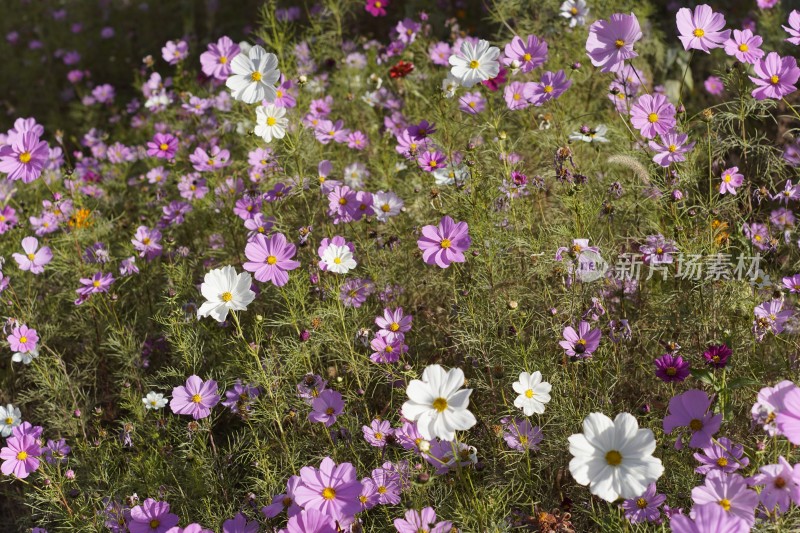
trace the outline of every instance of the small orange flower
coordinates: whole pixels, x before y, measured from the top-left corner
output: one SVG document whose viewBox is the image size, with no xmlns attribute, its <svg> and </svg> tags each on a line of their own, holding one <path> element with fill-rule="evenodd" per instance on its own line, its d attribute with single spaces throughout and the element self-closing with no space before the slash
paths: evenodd
<svg viewBox="0 0 800 533">
<path fill-rule="evenodd" d="M 80 209 L 75 212 L 68 222 L 69 227 L 78 229 L 91 227 L 93 223 L 91 219 L 91 211 L 87 209 Z"/>
</svg>

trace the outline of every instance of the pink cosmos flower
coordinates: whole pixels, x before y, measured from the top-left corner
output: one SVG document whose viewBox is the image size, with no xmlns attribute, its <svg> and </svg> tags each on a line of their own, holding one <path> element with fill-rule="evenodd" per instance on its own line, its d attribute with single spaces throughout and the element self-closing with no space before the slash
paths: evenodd
<svg viewBox="0 0 800 533">
<path fill-rule="evenodd" d="M 220 397 L 217 393 L 217 382 L 213 380 L 204 381 L 196 375 L 192 375 L 187 380 L 184 386 L 178 386 L 173 389 L 170 406 L 174 414 L 181 414 L 190 415 L 196 420 L 208 417 L 211 413 L 211 409 L 220 402 Z"/>
<path fill-rule="evenodd" d="M 193 165 L 194 169 L 200 172 L 207 171 L 212 171 L 229 166 L 231 164 L 230 159 L 230 151 L 222 149 L 218 146 L 215 146 L 208 152 L 199 147 L 195 149 L 194 153 L 189 156 L 189 160 Z"/>
<path fill-rule="evenodd" d="M 379 363 L 393 363 L 399 361 L 399 356 L 407 351 L 408 347 L 404 342 L 404 338 L 402 334 L 393 336 L 390 338 L 378 333 L 372 340 L 370 345 L 374 352 L 370 355 L 370 359 L 374 362 Z"/>
<path fill-rule="evenodd" d="M 345 404 L 340 393 L 329 389 L 325 389 L 318 394 L 311 402 L 312 409 L 307 418 L 312 422 L 323 423 L 325 427 L 329 427 L 335 423 L 339 415 L 343 413 Z"/>
<path fill-rule="evenodd" d="M 504 51 L 505 56 L 502 60 L 503 64 L 507 66 L 519 68 L 522 73 L 526 73 L 542 65 L 547 61 L 548 51 L 548 44 L 534 35 L 529 35 L 524 42 L 520 36 L 515 36 L 510 43 L 506 44 Z"/>
<path fill-rule="evenodd" d="M 8 143 L 0 147 L 0 172 L 6 173 L 9 181 L 21 180 L 25 183 L 30 183 L 39 177 L 49 160 L 50 151 L 46 142 L 39 139 L 39 135 L 32 130 L 8 136 Z"/>
<path fill-rule="evenodd" d="M 616 72 L 623 67 L 625 61 L 638 56 L 633 48 L 634 44 L 643 37 L 638 20 L 634 14 L 627 15 L 616 12 L 607 20 L 598 20 L 591 25 L 585 47 L 593 65 L 601 68 L 601 72 Z"/>
<path fill-rule="evenodd" d="M 523 109 L 530 106 L 529 96 L 534 84 L 529 82 L 525 83 L 516 81 L 508 84 L 504 90 L 504 99 L 509 110 L 516 110 Z"/>
<path fill-rule="evenodd" d="M 728 513 L 743 520 L 751 527 L 755 521 L 754 512 L 759 500 L 758 494 L 754 491 L 748 489 L 745 479 L 737 474 L 727 474 L 717 471 L 712 471 L 705 477 L 705 484 L 692 489 L 692 499 L 696 505 L 703 505 L 710 504 L 719 506 Z"/>
<path fill-rule="evenodd" d="M 459 105 L 459 109 L 463 112 L 473 115 L 483 112 L 486 106 L 486 100 L 479 91 L 474 91 L 472 92 L 467 92 L 458 99 Z"/>
<path fill-rule="evenodd" d="M 692 510 L 691 517 L 678 513 L 671 515 L 669 523 L 672 533 L 749 533 L 751 529 L 746 522 L 733 514 L 725 511 L 720 505 L 713 503 L 712 504 L 696 505 Z"/>
<path fill-rule="evenodd" d="M 632 107 L 630 112 L 632 125 L 639 130 L 642 136 L 648 139 L 653 139 L 658 135 L 662 135 L 668 133 L 673 130 L 676 124 L 676 109 L 669 101 L 666 96 L 659 94 L 644 94 L 638 98 L 636 102 Z"/>
<path fill-rule="evenodd" d="M 648 146 L 657 153 L 652 160 L 663 167 L 667 167 L 676 162 L 681 162 L 686 160 L 684 155 L 692 150 L 696 143 L 694 141 L 687 144 L 688 138 L 688 134 L 681 134 L 674 130 L 661 136 L 660 143 L 653 141 L 649 141 Z"/>
<path fill-rule="evenodd" d="M 145 258 L 149 261 L 161 255 L 162 249 L 160 242 L 162 235 L 160 231 L 156 229 L 151 229 L 146 226 L 139 226 L 131 242 L 136 250 L 140 252 L 139 257 Z"/>
<path fill-rule="evenodd" d="M 676 15 L 677 26 L 680 34 L 679 38 L 684 46 L 685 50 L 695 49 L 710 53 L 710 49 L 722 47 L 729 38 L 731 34 L 730 30 L 722 30 L 725 25 L 725 17 L 720 13 L 715 13 L 710 6 L 704 4 L 696 7 L 693 13 L 689 8 L 681 8 Z"/>
<path fill-rule="evenodd" d="M 339 530 L 333 518 L 325 513 L 312 508 L 304 510 L 290 518 L 287 524 L 286 533 L 337 533 Z"/>
<path fill-rule="evenodd" d="M 427 531 L 431 533 L 447 533 L 451 531 L 453 524 L 449 521 L 444 521 L 436 522 L 437 518 L 435 511 L 432 507 L 426 507 L 419 511 L 412 509 L 406 511 L 403 519 L 398 518 L 394 520 L 393 524 L 398 533 L 417 533 L 420 531 Z"/>
<path fill-rule="evenodd" d="M 178 149 L 179 142 L 175 136 L 167 133 L 156 133 L 151 141 L 147 141 L 147 156 L 170 160 L 173 159 Z"/>
<path fill-rule="evenodd" d="M 389 0 L 367 0 L 365 7 L 365 10 L 369 13 L 374 17 L 381 17 L 387 15 L 386 8 L 389 4 Z"/>
<path fill-rule="evenodd" d="M 148 497 L 141 505 L 134 506 L 130 511 L 130 519 L 128 523 L 128 528 L 131 533 L 165 533 L 179 522 L 179 516 L 169 512 L 170 506 L 168 502 L 160 502 Z"/>
<path fill-rule="evenodd" d="M 292 259 L 297 251 L 295 245 L 287 242 L 286 237 L 280 232 L 267 237 L 262 234 L 256 234 L 252 240 L 245 246 L 245 255 L 250 261 L 244 263 L 243 267 L 245 271 L 253 272 L 256 280 L 263 282 L 269 281 L 280 288 L 288 282 L 289 277 L 287 272 L 299 267 L 300 263 Z"/>
<path fill-rule="evenodd" d="M 29 476 L 31 472 L 35 471 L 39 468 L 40 462 L 38 458 L 41 456 L 41 449 L 37 438 L 32 435 L 23 435 L 19 436 L 15 434 L 6 440 L 6 446 L 0 450 L 0 459 L 4 460 L 0 467 L 0 471 L 5 475 L 13 475 L 19 479 L 23 479 Z"/>
<path fill-rule="evenodd" d="M 567 356 L 582 359 L 589 358 L 598 347 L 602 334 L 600 329 L 593 329 L 588 321 L 581 321 L 577 331 L 571 326 L 565 327 L 563 334 L 564 340 L 558 343 L 564 349 Z"/>
<path fill-rule="evenodd" d="M 376 419 L 371 422 L 370 426 L 362 425 L 362 430 L 364 438 L 371 446 L 382 448 L 386 446 L 387 441 L 387 437 L 394 435 L 394 430 L 388 421 Z"/>
<path fill-rule="evenodd" d="M 462 221 L 456 223 L 450 216 L 444 216 L 438 226 L 428 225 L 422 228 L 420 238 L 417 242 L 419 248 L 423 253 L 422 259 L 426 264 L 438 266 L 442 268 L 448 268 L 452 262 L 462 263 L 466 261 L 464 253 L 470 246 L 471 239 L 468 233 L 468 224 Z"/>
<path fill-rule="evenodd" d="M 785 40 L 795 45 L 800 45 L 800 11 L 796 10 L 793 10 L 788 17 L 788 21 L 789 27 L 783 25 L 782 28 L 791 36 Z"/>
<path fill-rule="evenodd" d="M 678 427 L 687 427 L 692 433 L 689 446 L 693 448 L 704 448 L 710 445 L 712 437 L 720 428 L 722 418 L 721 414 L 714 415 L 710 409 L 712 399 L 702 390 L 692 389 L 672 398 L 669 403 L 669 414 L 663 419 L 663 429 L 665 433 L 670 433 Z M 683 445 L 680 436 L 676 442 L 676 449 Z"/>
<path fill-rule="evenodd" d="M 306 510 L 314 510 L 319 511 L 336 520 L 342 521 L 353 516 L 362 509 L 358 498 L 361 491 L 361 484 L 357 479 L 355 467 L 350 463 L 344 463 L 337 465 L 329 456 L 322 460 L 319 469 L 307 466 L 300 470 L 301 483 L 295 488 L 295 498 L 298 504 Z"/>
<path fill-rule="evenodd" d="M 759 36 L 753 34 L 751 30 L 746 29 L 742 31 L 738 30 L 733 30 L 731 38 L 724 43 L 725 51 L 727 55 L 734 57 L 739 61 L 743 63 L 755 64 L 760 59 L 764 56 L 764 51 L 760 49 L 763 39 Z"/>
<path fill-rule="evenodd" d="M 777 507 L 780 513 L 785 513 L 789 508 L 792 501 L 796 504 L 800 502 L 800 467 L 794 469 L 784 457 L 780 456 L 777 464 L 766 465 L 759 468 L 759 473 L 751 477 L 747 482 L 752 486 L 760 485 L 764 487 L 759 494 L 761 502 L 767 510 L 772 511 Z"/>
<path fill-rule="evenodd" d="M 188 43 L 182 40 L 176 42 L 169 40 L 162 49 L 162 58 L 171 65 L 176 65 L 187 57 L 188 57 Z"/>
<path fill-rule="evenodd" d="M 788 439 L 793 444 L 800 445 L 800 390 L 795 386 L 788 386 L 783 394 L 782 401 L 779 409 L 775 418 L 775 423 L 778 431 Z"/>
<path fill-rule="evenodd" d="M 394 336 L 401 336 L 410 330 L 413 317 L 410 315 L 405 315 L 402 306 L 394 310 L 385 307 L 383 317 L 375 317 L 375 323 L 380 329 L 378 333 L 387 338 L 391 338 Z"/>
<path fill-rule="evenodd" d="M 240 47 L 227 36 L 223 36 L 215 43 L 209 43 L 207 50 L 200 55 L 200 61 L 203 73 L 208 76 L 224 82 L 231 75 L 231 60 L 240 53 Z"/>
<path fill-rule="evenodd" d="M 91 294 L 107 292 L 110 286 L 114 281 L 113 275 L 109 273 L 97 272 L 90 278 L 82 278 L 78 281 L 84 286 L 75 291 L 81 296 L 87 296 Z"/>
<path fill-rule="evenodd" d="M 739 171 L 738 167 L 732 167 L 723 171 L 721 177 L 720 190 L 720 194 L 724 194 L 729 193 L 735 195 L 737 191 L 736 188 L 742 185 L 744 177 Z"/>
<path fill-rule="evenodd" d="M 0 208 L 0 234 L 5 233 L 12 228 L 17 225 L 18 221 L 18 217 L 16 215 L 16 210 L 10 206 L 7 205 Z"/>
<path fill-rule="evenodd" d="M 556 99 L 566 91 L 571 86 L 572 81 L 567 78 L 566 74 L 562 69 L 554 73 L 549 71 L 543 73 L 540 82 L 532 84 L 528 92 L 529 101 L 536 106 L 540 106 L 550 100 Z"/>
<path fill-rule="evenodd" d="M 6 338 L 12 351 L 22 353 L 27 353 L 35 351 L 39 339 L 37 331 L 23 324 L 13 328 L 12 333 Z"/>
<path fill-rule="evenodd" d="M 758 87 L 751 92 L 752 96 L 758 100 L 763 100 L 769 98 L 780 99 L 796 90 L 795 85 L 800 77 L 800 68 L 798 68 L 796 58 L 792 56 L 780 57 L 776 52 L 770 52 L 766 58 L 760 60 L 754 64 L 754 70 L 757 77 L 748 76 Z"/>
<path fill-rule="evenodd" d="M 214 533 L 212 530 L 205 528 L 199 524 L 195 523 L 187 525 L 185 528 L 177 527 L 173 527 L 167 530 L 166 533 Z"/>
<path fill-rule="evenodd" d="M 418 157 L 417 162 L 423 171 L 432 172 L 446 166 L 446 155 L 438 151 L 425 151 Z"/>
<path fill-rule="evenodd" d="M 51 248 L 44 246 L 37 251 L 38 245 L 38 240 L 34 237 L 27 237 L 22 240 L 21 245 L 25 254 L 14 253 L 12 256 L 19 266 L 20 270 L 29 271 L 34 274 L 40 274 L 44 272 L 44 267 L 52 260 L 53 256 Z"/>
</svg>

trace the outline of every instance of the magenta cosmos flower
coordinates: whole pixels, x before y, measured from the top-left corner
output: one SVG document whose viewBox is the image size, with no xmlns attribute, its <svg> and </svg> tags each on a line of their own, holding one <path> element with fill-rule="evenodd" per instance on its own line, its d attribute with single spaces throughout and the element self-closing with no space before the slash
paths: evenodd
<svg viewBox="0 0 800 533">
<path fill-rule="evenodd" d="M 603 20 L 598 20 L 591 25 L 586 43 L 586 51 L 593 65 L 601 68 L 601 72 L 616 72 L 623 67 L 625 61 L 639 56 L 633 49 L 633 45 L 643 37 L 638 20 L 634 14 L 628 15 L 617 13 L 610 16 L 609 21 Z"/>
<path fill-rule="evenodd" d="M 325 427 L 329 427 L 335 423 L 338 416 L 342 414 L 345 404 L 340 393 L 331 389 L 327 389 L 320 392 L 311 402 L 312 409 L 307 418 L 312 422 L 323 423 Z"/>
<path fill-rule="evenodd" d="M 38 178 L 49 161 L 50 150 L 46 142 L 39 139 L 39 135 L 33 131 L 27 131 L 9 136 L 8 143 L 0 148 L 0 172 L 7 173 L 7 179 L 11 181 L 21 180 L 25 183 L 30 183 Z"/>
<path fill-rule="evenodd" d="M 44 272 L 44 267 L 52 260 L 53 256 L 51 249 L 45 246 L 37 250 L 38 246 L 38 240 L 34 237 L 27 237 L 22 240 L 21 244 L 24 254 L 14 253 L 13 257 L 22 271 L 29 271 L 34 274 L 40 274 Z"/>
<path fill-rule="evenodd" d="M 688 8 L 681 8 L 676 15 L 677 26 L 680 34 L 679 38 L 684 46 L 685 50 L 695 49 L 710 53 L 710 49 L 722 47 L 730 36 L 730 30 L 723 30 L 726 21 L 722 14 L 713 12 L 710 6 L 703 4 L 695 8 L 694 13 Z"/>
<path fill-rule="evenodd" d="M 590 323 L 585 321 L 581 321 L 577 331 L 571 326 L 565 327 L 563 334 L 564 340 L 559 342 L 560 346 L 564 349 L 567 356 L 581 359 L 585 359 L 590 357 L 594 351 L 598 348 L 602 332 L 598 329 L 592 329 Z"/>
<path fill-rule="evenodd" d="M 800 77 L 800 68 L 798 68 L 796 58 L 792 56 L 782 57 L 771 51 L 766 58 L 760 60 L 754 64 L 754 70 L 757 77 L 750 76 L 750 78 L 758 87 L 751 92 L 752 96 L 758 100 L 770 99 L 780 99 L 796 90 L 795 85 Z"/>
<path fill-rule="evenodd" d="M 667 167 L 674 163 L 685 161 L 685 154 L 691 151 L 695 145 L 694 141 L 687 143 L 688 139 L 688 134 L 684 134 L 673 131 L 661 135 L 660 143 L 655 141 L 649 141 L 648 146 L 657 153 L 653 156 L 653 161 L 663 167 Z"/>
<path fill-rule="evenodd" d="M 679 355 L 671 353 L 668 353 L 661 356 L 654 361 L 656 368 L 656 376 L 664 382 L 683 382 L 690 374 L 690 364 Z"/>
<path fill-rule="evenodd" d="M 170 160 L 174 158 L 178 148 L 178 139 L 173 135 L 166 133 L 156 133 L 151 141 L 147 141 L 147 156 Z"/>
<path fill-rule="evenodd" d="M 350 463 L 344 463 L 337 465 L 329 456 L 322 460 L 319 469 L 307 466 L 300 470 L 300 483 L 295 489 L 294 494 L 297 504 L 307 510 L 312 509 L 319 511 L 335 520 L 342 521 L 353 516 L 361 510 L 359 498 L 362 486 L 361 482 L 357 479 L 355 467 Z"/>
<path fill-rule="evenodd" d="M 721 175 L 720 194 L 724 194 L 728 193 L 733 195 L 737 192 L 736 188 L 742 185 L 744 177 L 739 171 L 738 167 L 732 167 L 723 171 Z"/>
<path fill-rule="evenodd" d="M 448 268 L 452 262 L 464 263 L 465 259 L 464 252 L 470 247 L 471 239 L 468 233 L 468 224 L 462 221 L 455 223 L 451 217 L 444 215 L 438 226 L 428 225 L 421 229 L 422 236 L 417 242 L 419 248 L 423 254 L 423 259 L 426 264 L 437 265 L 442 268 Z"/>
<path fill-rule="evenodd" d="M 737 474 L 727 474 L 713 470 L 706 476 L 704 485 L 692 488 L 692 499 L 696 505 L 716 505 L 720 507 L 726 512 L 745 521 L 751 528 L 755 521 L 755 509 L 759 502 L 759 497 L 756 492 L 748 489 L 745 479 Z"/>
<path fill-rule="evenodd" d="M 722 419 L 722 414 L 715 415 L 709 410 L 712 400 L 703 390 L 693 389 L 672 398 L 669 403 L 669 414 L 663 419 L 663 429 L 665 433 L 670 433 L 678 427 L 687 427 L 692 433 L 689 446 L 693 448 L 703 448 L 709 445 L 714 434 L 719 430 Z M 682 444 L 680 435 L 676 443 L 676 448 L 680 448 Z"/>
<path fill-rule="evenodd" d="M 419 511 L 412 509 L 406 511 L 404 518 L 395 519 L 393 523 L 395 528 L 398 533 L 417 533 L 421 531 L 426 531 L 432 533 L 447 533 L 451 531 L 453 524 L 449 521 L 444 521 L 436 522 L 437 518 L 435 511 L 432 507 L 426 507 Z"/>
<path fill-rule="evenodd" d="M 169 512 L 170 506 L 168 502 L 160 502 L 148 497 L 143 503 L 132 508 L 130 512 L 130 520 L 128 524 L 129 533 L 165 533 L 179 522 L 179 517 Z"/>
<path fill-rule="evenodd" d="M 179 386 L 174 388 L 172 394 L 173 398 L 170 402 L 170 406 L 174 414 L 191 415 L 195 420 L 204 418 L 209 416 L 213 407 L 220 401 L 220 397 L 217 393 L 217 382 L 213 380 L 204 381 L 196 375 L 192 375 L 187 380 L 185 386 Z"/>
<path fill-rule="evenodd" d="M 295 245 L 288 243 L 284 235 L 279 232 L 269 237 L 258 234 L 246 245 L 245 254 L 250 261 L 244 263 L 243 267 L 245 271 L 253 272 L 256 280 L 263 282 L 269 281 L 280 288 L 288 282 L 289 277 L 287 272 L 299 267 L 300 263 L 292 259 L 297 251 Z"/>
<path fill-rule="evenodd" d="M 231 73 L 230 63 L 233 58 L 240 53 L 240 47 L 227 36 L 223 36 L 215 43 L 209 43 L 207 50 L 200 55 L 200 60 L 203 73 L 207 76 L 223 81 L 227 80 Z"/>
<path fill-rule="evenodd" d="M 763 39 L 759 36 L 753 34 L 751 30 L 747 29 L 743 30 L 734 30 L 730 39 L 726 41 L 724 46 L 726 54 L 735 58 L 742 63 L 754 64 L 764 56 L 764 51 L 760 49 Z"/>
<path fill-rule="evenodd" d="M 38 443 L 38 439 L 32 435 L 15 435 L 6 439 L 6 446 L 0 450 L 0 459 L 4 460 L 0 467 L 0 471 L 5 475 L 12 475 L 20 479 L 28 477 L 30 473 L 38 469 L 40 462 L 38 458 L 41 454 L 41 449 Z"/>
<path fill-rule="evenodd" d="M 12 333 L 6 338 L 12 351 L 23 353 L 27 353 L 35 350 L 39 339 L 37 331 L 24 325 L 13 328 Z"/>
<path fill-rule="evenodd" d="M 529 35 L 524 42 L 520 36 L 515 36 L 510 43 L 506 44 L 504 51 L 505 56 L 502 60 L 504 65 L 519 69 L 522 73 L 526 73 L 545 63 L 548 55 L 548 44 L 534 35 Z"/>
<path fill-rule="evenodd" d="M 726 511 L 720 505 L 714 504 L 696 505 L 692 511 L 692 517 L 681 514 L 672 514 L 670 520 L 670 529 L 674 533 L 748 533 L 752 530 L 745 521 Z"/>
<path fill-rule="evenodd" d="M 658 135 L 662 135 L 668 133 L 673 130 L 676 124 L 676 108 L 668 101 L 667 97 L 661 94 L 644 94 L 638 98 L 636 102 L 631 108 L 630 112 L 632 125 L 640 132 L 642 136 L 648 139 L 653 139 Z"/>
<path fill-rule="evenodd" d="M 389 0 L 367 0 L 365 7 L 365 10 L 369 13 L 374 17 L 379 17 L 387 15 L 386 8 L 389 4 Z"/>
</svg>

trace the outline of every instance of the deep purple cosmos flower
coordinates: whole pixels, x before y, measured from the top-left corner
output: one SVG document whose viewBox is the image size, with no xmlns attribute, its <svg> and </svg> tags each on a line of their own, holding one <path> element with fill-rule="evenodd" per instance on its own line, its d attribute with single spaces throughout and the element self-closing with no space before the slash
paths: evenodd
<svg viewBox="0 0 800 533">
<path fill-rule="evenodd" d="M 690 374 L 690 366 L 688 362 L 683 359 L 680 355 L 668 353 L 661 356 L 654 361 L 656 368 L 656 376 L 664 382 L 683 382 Z"/>
<path fill-rule="evenodd" d="M 685 50 L 696 49 L 709 53 L 710 49 L 722 47 L 730 36 L 730 30 L 723 30 L 726 21 L 722 14 L 716 13 L 706 4 L 695 7 L 694 13 L 688 8 L 681 8 L 676 15 L 676 20 L 680 39 L 684 46 Z"/>
<path fill-rule="evenodd" d="M 254 520 L 248 522 L 246 517 L 242 513 L 238 513 L 233 519 L 226 520 L 223 524 L 222 533 L 259 533 L 259 526 L 258 522 Z"/>
<path fill-rule="evenodd" d="M 132 508 L 130 512 L 130 519 L 128 526 L 130 533 L 165 533 L 171 528 L 177 525 L 179 521 L 179 517 L 169 512 L 170 508 L 169 503 L 157 501 L 151 498 L 147 498 L 143 503 Z"/>
<path fill-rule="evenodd" d="M 245 246 L 245 254 L 249 261 L 243 264 L 244 270 L 254 273 L 255 279 L 262 282 L 270 281 L 279 288 L 288 282 L 289 277 L 287 272 L 299 267 L 300 263 L 292 259 L 297 251 L 294 244 L 288 243 L 284 235 L 277 233 L 267 238 L 262 234 L 256 234 L 252 240 Z"/>
<path fill-rule="evenodd" d="M 174 136 L 168 133 L 156 133 L 151 141 L 147 141 L 147 156 L 170 160 L 173 159 L 178 149 L 178 139 Z"/>
<path fill-rule="evenodd" d="M 666 495 L 657 493 L 656 483 L 651 483 L 643 494 L 637 498 L 624 500 L 621 506 L 624 511 L 625 517 L 633 524 L 644 522 L 656 522 L 660 517 L 660 507 L 666 500 Z"/>
<path fill-rule="evenodd" d="M 650 265 L 670 264 L 674 261 L 672 255 L 677 249 L 674 241 L 666 239 L 662 234 L 648 236 L 644 244 L 640 246 L 640 251 L 643 255 L 643 263 Z"/>
<path fill-rule="evenodd" d="M 322 460 L 319 469 L 309 466 L 303 467 L 300 471 L 301 482 L 295 489 L 294 494 L 297 504 L 307 510 L 311 509 L 319 511 L 336 520 L 342 521 L 353 516 L 362 509 L 358 498 L 361 491 L 361 483 L 357 480 L 355 467 L 350 463 L 344 463 L 337 465 L 329 456 Z"/>
<path fill-rule="evenodd" d="M 636 102 L 631 108 L 630 114 L 632 125 L 640 132 L 642 136 L 648 139 L 653 139 L 658 135 L 662 135 L 671 132 L 674 128 L 676 124 L 676 109 L 669 101 L 666 96 L 659 94 L 644 94 L 638 98 Z"/>
<path fill-rule="evenodd" d="M 466 262 L 464 252 L 470 247 L 471 239 L 468 233 L 468 226 L 466 222 L 454 222 L 452 218 L 444 215 L 438 226 L 429 225 L 422 228 L 420 238 L 417 242 L 418 247 L 423 253 L 423 261 L 427 264 L 447 268 L 454 262 Z"/>
<path fill-rule="evenodd" d="M 752 96 L 758 100 L 770 99 L 781 99 L 787 95 L 793 93 L 796 89 L 795 85 L 800 77 L 800 69 L 797 64 L 796 58 L 792 56 L 781 57 L 775 52 L 770 52 L 767 56 L 754 64 L 754 70 L 757 77 L 750 76 L 750 78 L 758 87 L 751 92 Z"/>
<path fill-rule="evenodd" d="M 344 402 L 342 396 L 339 392 L 329 389 L 325 389 L 318 394 L 311 402 L 312 409 L 307 418 L 312 422 L 323 423 L 325 427 L 329 427 L 335 423 L 338 417 L 344 410 Z"/>
<path fill-rule="evenodd" d="M 725 344 L 721 344 L 717 345 L 709 345 L 707 349 L 704 351 L 703 356 L 707 365 L 713 368 L 718 369 L 724 368 L 727 364 L 729 358 L 732 353 L 731 349 Z"/>
<path fill-rule="evenodd" d="M 200 61 L 203 73 L 207 76 L 222 81 L 227 80 L 231 73 L 231 69 L 230 65 L 233 58 L 240 53 L 240 47 L 227 36 L 223 36 L 215 43 L 209 43 L 207 50 L 200 55 Z"/>
<path fill-rule="evenodd" d="M 22 133 L 8 135 L 7 144 L 0 146 L 0 172 L 7 174 L 6 178 L 10 181 L 22 180 L 23 183 L 29 183 L 37 179 L 41 174 L 49 160 L 50 149 L 45 141 L 41 141 L 38 134 L 34 131 L 26 131 Z"/>
<path fill-rule="evenodd" d="M 13 475 L 19 479 L 23 479 L 29 476 L 31 472 L 35 471 L 39 468 L 41 451 L 39 444 L 38 439 L 32 435 L 18 435 L 16 432 L 6 440 L 6 446 L 0 450 L 0 457 L 3 461 L 0 467 L 0 472 L 5 475 Z"/>
<path fill-rule="evenodd" d="M 692 389 L 672 398 L 669 403 L 669 414 L 663 419 L 663 429 L 665 433 L 670 433 L 677 428 L 686 426 L 691 432 L 689 446 L 693 448 L 703 448 L 709 445 L 714 434 L 719 430 L 722 419 L 722 414 L 715 415 L 709 410 L 712 401 L 703 390 Z M 682 448 L 682 436 L 679 436 L 676 442 L 676 448 Z"/>
<path fill-rule="evenodd" d="M 702 448 L 701 452 L 694 453 L 694 458 L 702 464 L 696 468 L 694 472 L 705 475 L 712 471 L 719 471 L 727 474 L 732 473 L 739 469 L 748 466 L 749 462 L 749 458 L 744 455 L 744 448 L 741 444 L 737 444 L 725 437 L 721 437 L 716 442 L 712 442 L 706 446 Z"/>
<path fill-rule="evenodd" d="M 243 384 L 240 379 L 237 379 L 232 388 L 225 392 L 226 399 L 221 402 L 223 406 L 228 407 L 234 413 L 238 413 L 244 415 L 249 411 L 253 402 L 260 394 L 260 390 L 257 386 L 250 384 Z"/>
<path fill-rule="evenodd" d="M 625 61 L 639 56 L 633 49 L 634 44 L 643 37 L 638 20 L 634 14 L 628 15 L 617 13 L 610 16 L 608 20 L 598 20 L 589 27 L 589 35 L 586 42 L 586 51 L 593 65 L 601 68 L 601 72 L 616 72 L 623 67 Z"/>
<path fill-rule="evenodd" d="M 211 409 L 220 402 L 220 397 L 217 393 L 217 382 L 213 380 L 204 381 L 196 375 L 192 375 L 187 380 L 184 386 L 178 386 L 173 389 L 170 404 L 173 413 L 178 414 L 191 415 L 195 420 L 208 417 L 211 413 Z"/>
<path fill-rule="evenodd" d="M 591 324 L 585 321 L 581 321 L 577 331 L 571 326 L 565 327 L 563 334 L 564 340 L 558 343 L 564 349 L 567 356 L 579 359 L 588 359 L 598 347 L 602 333 L 599 329 L 592 329 Z"/>
<path fill-rule="evenodd" d="M 748 488 L 745 479 L 737 474 L 727 474 L 713 470 L 705 477 L 705 484 L 692 489 L 692 499 L 696 505 L 704 505 L 709 504 L 718 506 L 728 513 L 745 521 L 751 528 L 755 521 L 755 516 L 754 512 L 759 500 L 758 494 Z"/>
</svg>

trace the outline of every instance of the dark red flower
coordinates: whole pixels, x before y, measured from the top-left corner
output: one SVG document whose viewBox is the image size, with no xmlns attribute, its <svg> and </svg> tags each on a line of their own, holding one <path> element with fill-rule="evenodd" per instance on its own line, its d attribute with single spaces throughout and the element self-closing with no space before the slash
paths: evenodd
<svg viewBox="0 0 800 533">
<path fill-rule="evenodd" d="M 706 362 L 711 368 L 724 368 L 727 364 L 729 358 L 732 353 L 731 349 L 726 344 L 721 344 L 719 345 L 709 345 L 703 355 Z"/>
<path fill-rule="evenodd" d="M 414 66 L 413 63 L 407 62 L 401 60 L 395 65 L 390 69 L 390 77 L 394 79 L 404 77 L 414 70 Z"/>
</svg>

